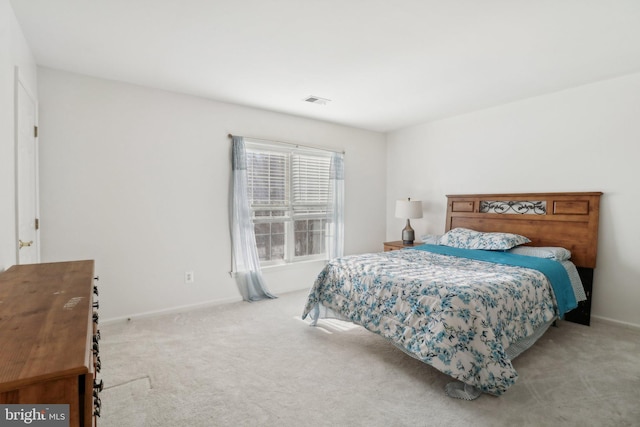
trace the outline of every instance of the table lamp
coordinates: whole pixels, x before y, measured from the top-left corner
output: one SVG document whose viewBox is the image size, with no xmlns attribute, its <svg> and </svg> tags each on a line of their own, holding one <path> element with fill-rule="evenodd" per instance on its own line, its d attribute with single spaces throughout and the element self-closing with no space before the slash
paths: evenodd
<svg viewBox="0 0 640 427">
<path fill-rule="evenodd" d="M 413 201 L 409 198 L 406 200 L 397 200 L 396 203 L 395 216 L 398 218 L 407 218 L 406 227 L 402 231 L 402 240 L 404 245 L 412 245 L 415 239 L 415 234 L 410 224 L 410 219 L 423 218 L 422 201 Z"/>
</svg>

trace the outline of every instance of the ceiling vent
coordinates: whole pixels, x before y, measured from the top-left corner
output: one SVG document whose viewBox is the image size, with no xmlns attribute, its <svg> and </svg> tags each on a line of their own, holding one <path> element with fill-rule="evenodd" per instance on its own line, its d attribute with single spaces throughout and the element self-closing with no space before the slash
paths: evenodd
<svg viewBox="0 0 640 427">
<path fill-rule="evenodd" d="M 304 99 L 304 101 L 311 103 L 322 105 L 325 105 L 331 100 L 323 98 L 311 95 Z"/>
</svg>

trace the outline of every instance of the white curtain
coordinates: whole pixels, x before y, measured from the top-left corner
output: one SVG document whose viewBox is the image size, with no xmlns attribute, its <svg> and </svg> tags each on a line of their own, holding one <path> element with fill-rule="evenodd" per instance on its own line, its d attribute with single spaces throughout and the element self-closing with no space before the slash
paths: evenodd
<svg viewBox="0 0 640 427">
<path fill-rule="evenodd" d="M 245 301 L 255 301 L 267 298 L 277 298 L 269 292 L 262 276 L 255 238 L 254 226 L 251 217 L 250 207 L 247 190 L 246 151 L 243 137 L 233 136 L 232 163 L 232 180 L 231 215 L 230 221 L 234 271 L 240 293 Z"/>
<path fill-rule="evenodd" d="M 332 154 L 330 169 L 329 184 L 329 206 L 327 219 L 329 231 L 327 234 L 327 246 L 329 259 L 343 256 L 344 252 L 344 154 L 336 152 Z"/>
</svg>

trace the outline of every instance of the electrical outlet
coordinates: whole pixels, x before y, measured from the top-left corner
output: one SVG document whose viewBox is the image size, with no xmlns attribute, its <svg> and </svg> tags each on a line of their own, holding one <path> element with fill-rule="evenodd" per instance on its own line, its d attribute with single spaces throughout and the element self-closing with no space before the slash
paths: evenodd
<svg viewBox="0 0 640 427">
<path fill-rule="evenodd" d="M 185 283 L 194 283 L 195 279 L 194 278 L 194 272 L 192 271 L 189 271 L 185 272 Z"/>
</svg>

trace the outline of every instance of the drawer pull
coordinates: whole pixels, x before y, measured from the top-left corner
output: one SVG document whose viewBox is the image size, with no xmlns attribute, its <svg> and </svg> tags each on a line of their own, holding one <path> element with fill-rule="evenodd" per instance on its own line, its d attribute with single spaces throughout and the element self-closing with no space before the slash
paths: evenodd
<svg viewBox="0 0 640 427">
<path fill-rule="evenodd" d="M 94 285 L 93 288 L 93 293 L 97 296 L 99 296 L 98 288 L 97 285 Z"/>
<path fill-rule="evenodd" d="M 98 393 L 103 391 L 104 384 L 102 379 L 98 380 L 100 381 L 94 380 L 94 390 L 98 392 Z M 93 395 L 96 396 L 96 394 Z"/>
<path fill-rule="evenodd" d="M 93 315 L 93 322 L 96 324 L 100 323 L 98 321 L 99 317 L 97 312 L 94 312 Z"/>
<path fill-rule="evenodd" d="M 95 301 L 94 303 L 93 301 L 93 308 L 98 309 L 99 307 L 99 301 Z"/>
<path fill-rule="evenodd" d="M 101 407 L 101 400 L 98 396 L 94 394 L 94 410 L 93 415 L 99 417 L 100 417 Z"/>
</svg>

